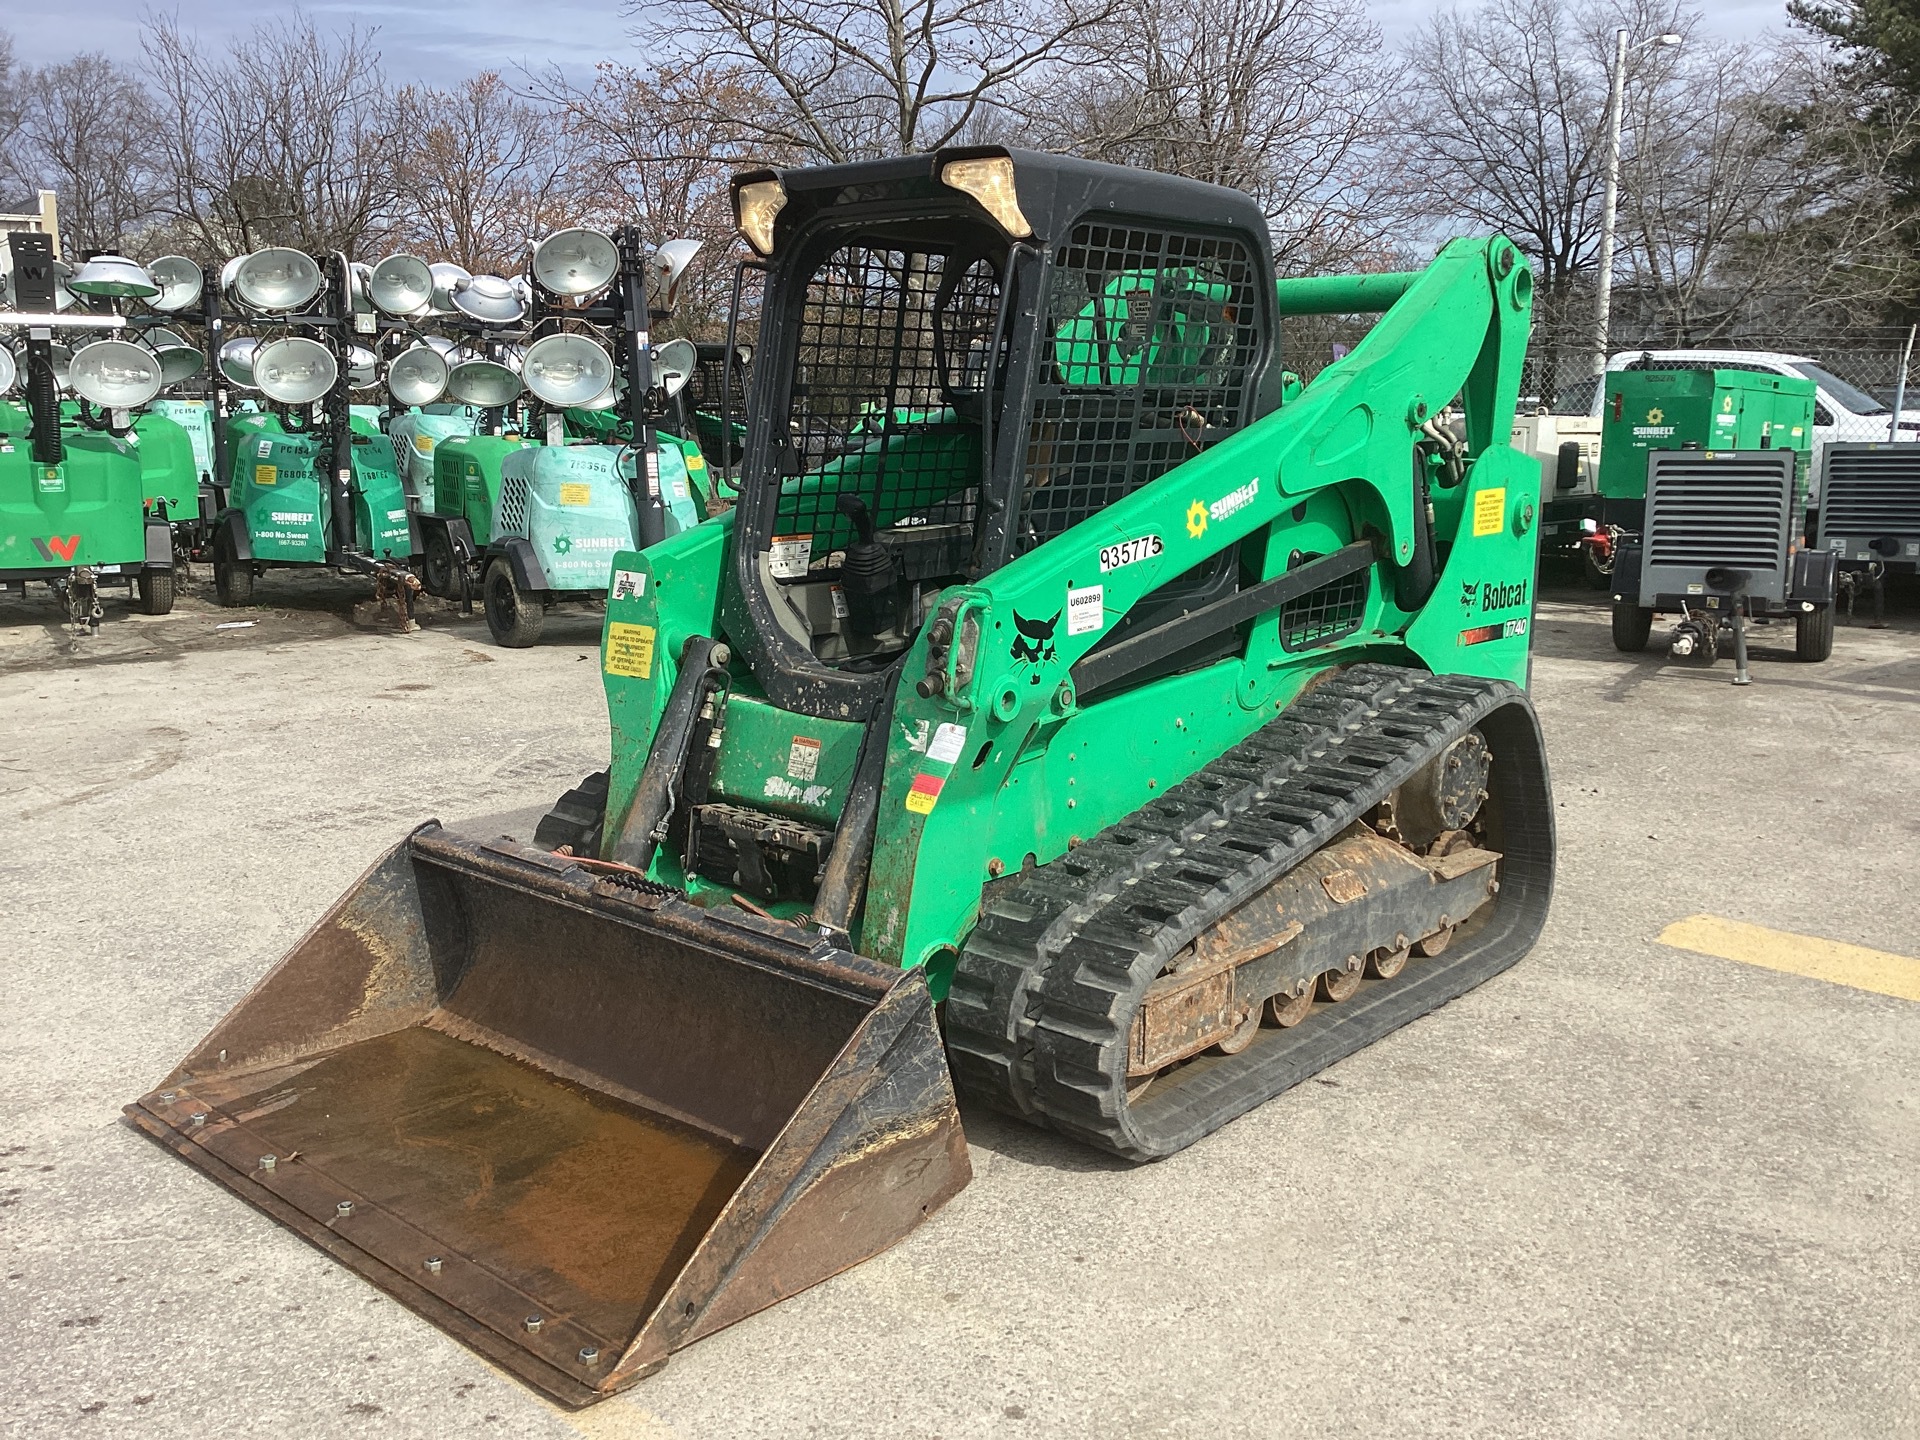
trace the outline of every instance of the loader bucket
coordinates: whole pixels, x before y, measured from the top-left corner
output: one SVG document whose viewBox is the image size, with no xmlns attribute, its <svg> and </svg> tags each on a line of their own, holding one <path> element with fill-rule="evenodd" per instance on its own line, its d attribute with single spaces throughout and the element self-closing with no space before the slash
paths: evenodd
<svg viewBox="0 0 1920 1440">
<path fill-rule="evenodd" d="M 474 843 L 429 824 L 384 856 L 159 1088 L 127 1108 L 137 1126 L 444 1329 L 565 1404 L 587 1404 L 660 1367 L 671 1351 L 870 1257 L 903 1236 L 967 1183 L 969 1163 L 924 978 L 835 948 L 797 926 L 733 910 L 703 911 L 677 892 L 507 842 Z"/>
</svg>

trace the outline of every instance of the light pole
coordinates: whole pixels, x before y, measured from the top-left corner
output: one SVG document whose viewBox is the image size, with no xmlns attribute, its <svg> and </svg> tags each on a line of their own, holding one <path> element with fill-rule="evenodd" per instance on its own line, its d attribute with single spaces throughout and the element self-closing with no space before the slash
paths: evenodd
<svg viewBox="0 0 1920 1440">
<path fill-rule="evenodd" d="M 1675 47 L 1683 43 L 1680 34 L 1663 33 L 1629 46 L 1629 30 L 1622 28 L 1616 31 L 1616 49 L 1611 69 L 1606 123 L 1607 137 L 1607 160 L 1603 196 L 1603 208 L 1591 373 L 1603 376 L 1607 362 L 1613 265 L 1615 250 L 1615 227 L 1626 63 L 1630 54 L 1651 46 Z"/>
</svg>

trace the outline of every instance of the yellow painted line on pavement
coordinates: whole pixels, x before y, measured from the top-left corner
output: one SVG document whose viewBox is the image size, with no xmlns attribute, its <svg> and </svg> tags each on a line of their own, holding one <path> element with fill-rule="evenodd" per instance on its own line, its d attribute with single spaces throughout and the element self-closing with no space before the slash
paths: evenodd
<svg viewBox="0 0 1920 1440">
<path fill-rule="evenodd" d="M 1920 1001 L 1920 959 L 1815 937 L 1786 932 L 1702 913 L 1671 924 L 1658 935 L 1660 943 L 1682 949 L 1907 1000 Z"/>
</svg>

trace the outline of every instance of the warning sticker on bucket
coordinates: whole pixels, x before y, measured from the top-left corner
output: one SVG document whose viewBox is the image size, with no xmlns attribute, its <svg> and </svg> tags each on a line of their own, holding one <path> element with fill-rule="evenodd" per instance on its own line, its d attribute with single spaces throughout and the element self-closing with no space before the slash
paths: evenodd
<svg viewBox="0 0 1920 1440">
<path fill-rule="evenodd" d="M 935 803 L 944 783 L 941 778 L 925 774 L 917 774 L 914 779 L 905 799 L 905 808 L 910 812 L 923 815 L 930 814 L 935 807 Z"/>
<path fill-rule="evenodd" d="M 607 629 L 605 673 L 648 680 L 651 676 L 656 634 L 654 627 L 628 623 L 610 622 Z"/>
<path fill-rule="evenodd" d="M 769 570 L 775 579 L 792 579 L 804 577 L 811 562 L 812 535 L 777 536 L 772 540 L 769 553 Z"/>
</svg>

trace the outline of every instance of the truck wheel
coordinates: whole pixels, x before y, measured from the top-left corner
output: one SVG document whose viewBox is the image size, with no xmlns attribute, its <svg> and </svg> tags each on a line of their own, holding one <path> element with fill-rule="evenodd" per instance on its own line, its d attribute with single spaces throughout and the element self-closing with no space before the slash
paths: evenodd
<svg viewBox="0 0 1920 1440">
<path fill-rule="evenodd" d="M 483 582 L 483 606 L 490 633 L 497 644 L 509 648 L 526 648 L 536 643 L 541 632 L 544 618 L 544 607 L 538 596 L 529 596 L 517 589 L 509 562 L 503 558 L 497 558 L 488 565 Z"/>
<path fill-rule="evenodd" d="M 232 553 L 231 543 L 224 531 L 215 539 L 213 567 L 217 602 L 223 607 L 236 607 L 250 605 L 253 599 L 254 577 L 251 562 L 238 559 Z"/>
<path fill-rule="evenodd" d="M 1590 544 L 1580 545 L 1583 572 L 1590 588 L 1596 590 L 1607 590 L 1611 584 L 1612 567 L 1610 555 L 1604 566 L 1599 560 L 1596 547 Z"/>
<path fill-rule="evenodd" d="M 167 615 L 173 607 L 175 592 L 175 577 L 172 570 L 141 570 L 137 578 L 137 584 L 140 608 L 143 613 L 153 616 Z"/>
<path fill-rule="evenodd" d="M 1636 653 L 1644 650 L 1650 635 L 1654 613 L 1651 608 L 1636 605 L 1626 600 L 1616 599 L 1613 603 L 1611 625 L 1613 644 L 1622 653 Z"/>
<path fill-rule="evenodd" d="M 444 528 L 433 526 L 428 529 L 424 543 L 423 582 L 428 593 L 443 599 L 458 599 L 458 585 L 455 570 L 455 558 L 449 536 Z"/>
<path fill-rule="evenodd" d="M 1831 656 L 1834 638 L 1834 608 L 1831 604 L 1819 606 L 1811 612 L 1801 612 L 1796 618 L 1796 658 L 1804 662 L 1823 662 Z"/>
</svg>

